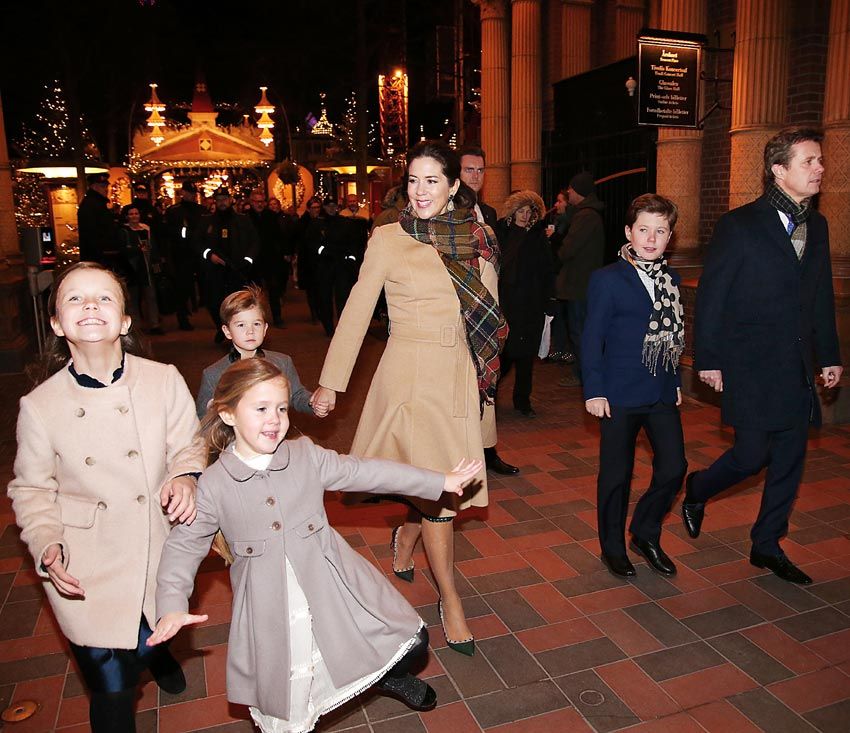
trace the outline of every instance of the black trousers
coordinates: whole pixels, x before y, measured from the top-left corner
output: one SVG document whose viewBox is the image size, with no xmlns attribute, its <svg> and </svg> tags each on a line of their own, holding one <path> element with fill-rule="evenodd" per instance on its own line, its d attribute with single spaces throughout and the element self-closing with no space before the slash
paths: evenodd
<svg viewBox="0 0 850 733">
<path fill-rule="evenodd" d="M 532 389 L 533 366 L 536 355 L 522 356 L 516 357 L 506 350 L 500 355 L 501 377 L 505 376 L 513 366 L 515 373 L 515 378 L 513 392 L 513 405 L 518 410 L 530 408 L 530 400 Z"/>
<path fill-rule="evenodd" d="M 597 494 L 598 533 L 603 553 L 613 556 L 626 556 L 625 533 L 636 441 L 639 431 L 643 428 L 653 449 L 653 471 L 650 486 L 637 503 L 629 529 L 635 537 L 646 541 L 659 542 L 662 520 L 669 511 L 687 471 L 682 427 L 678 407 L 660 402 L 650 406 L 632 407 L 611 406 L 611 418 L 603 418 L 600 423 L 601 432 Z"/>
<path fill-rule="evenodd" d="M 228 295 L 245 287 L 249 281 L 248 271 L 238 272 L 229 266 L 219 266 L 206 261 L 205 266 L 205 303 L 217 330 L 221 328 L 222 324 L 219 313 L 222 302 Z"/>
<path fill-rule="evenodd" d="M 320 258 L 317 273 L 317 290 L 318 314 L 327 336 L 333 336 L 335 329 L 335 323 L 339 318 L 344 308 L 351 290 L 357 279 L 356 264 L 340 259 Z"/>
<path fill-rule="evenodd" d="M 690 501 L 702 503 L 767 467 L 759 514 L 751 530 L 752 549 L 762 554 L 775 555 L 782 553 L 778 542 L 787 532 L 790 513 L 797 495 L 804 468 L 809 423 L 807 412 L 801 412 L 797 426 L 785 430 L 769 431 L 746 428 L 735 428 L 735 443 L 709 467 L 694 476 Z"/>
</svg>

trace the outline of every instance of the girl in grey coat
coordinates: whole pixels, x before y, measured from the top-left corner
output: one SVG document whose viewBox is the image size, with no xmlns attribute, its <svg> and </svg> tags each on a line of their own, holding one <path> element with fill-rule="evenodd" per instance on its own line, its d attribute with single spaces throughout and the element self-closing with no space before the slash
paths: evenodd
<svg viewBox="0 0 850 733">
<path fill-rule="evenodd" d="M 227 539 L 235 559 L 230 572 L 234 598 L 227 660 L 227 696 L 231 702 L 249 705 L 254 722 L 266 733 L 299 733 L 312 730 L 319 717 L 373 686 L 419 711 L 434 708 L 437 696 L 431 687 L 408 672 L 411 661 L 427 649 L 427 633 L 420 617 L 379 571 L 355 551 L 328 524 L 323 503 L 324 490 L 391 492 L 435 501 L 445 490 L 460 494 L 481 467 L 481 461 L 463 461 L 447 475 L 379 459 L 358 459 L 318 447 L 306 438 L 284 442 L 288 426 L 289 383 L 273 363 L 257 358 L 236 362 L 222 376 L 201 429 L 211 453 L 219 458 L 199 479 L 196 522 L 175 528 L 164 548 L 157 580 L 157 626 L 148 643 L 153 645 L 169 639 L 184 625 L 206 621 L 206 616 L 187 613 L 196 573 L 219 528 Z"/>
</svg>

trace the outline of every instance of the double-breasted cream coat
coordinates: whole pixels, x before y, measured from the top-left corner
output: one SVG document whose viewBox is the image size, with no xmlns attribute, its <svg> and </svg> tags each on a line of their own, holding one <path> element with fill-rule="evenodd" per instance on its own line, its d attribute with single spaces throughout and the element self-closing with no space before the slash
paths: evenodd
<svg viewBox="0 0 850 733">
<path fill-rule="evenodd" d="M 359 555 L 329 524 L 323 502 L 324 490 L 390 492 L 433 500 L 443 492 L 444 474 L 381 460 L 362 460 L 316 446 L 307 437 L 281 443 L 266 470 L 254 470 L 228 450 L 200 478 L 197 497 L 198 515 L 194 524 L 175 527 L 164 546 L 157 582 L 157 612 L 161 616 L 171 612 L 187 612 L 197 570 L 219 528 L 227 538 L 235 559 L 230 571 L 233 598 L 227 662 L 227 694 L 229 701 L 256 707 L 264 714 L 289 719 L 290 644 L 285 559 L 289 560 L 310 607 L 315 639 L 336 688 L 341 688 L 383 668 L 420 628 L 421 620 L 413 608 L 372 564 Z"/>
<path fill-rule="evenodd" d="M 486 406 L 483 421 L 480 416 L 477 377 L 467 342 L 457 294 L 443 262 L 435 248 L 406 234 L 397 222 L 374 229 L 357 282 L 351 292 L 329 348 L 319 381 L 320 385 L 344 393 L 381 291 L 385 289 L 390 323 L 390 335 L 367 396 L 351 449 L 352 454 L 387 458 L 449 472 L 461 458 L 483 458 L 483 447 L 495 445 L 495 408 Z M 486 473 L 483 469 L 474 485 L 467 490 L 462 501 L 446 494 L 440 507 L 432 504 L 424 509 L 427 513 L 449 517 L 459 508 L 487 505 Z M 497 298 L 497 274 L 492 264 L 480 259 L 483 285 Z"/>
<path fill-rule="evenodd" d="M 182 474 L 203 471 L 206 456 L 201 442 L 192 443 L 198 426 L 192 396 L 176 368 L 127 354 L 123 376 L 105 388 L 81 387 L 66 366 L 21 399 L 17 430 L 18 449 L 14 466 L 15 478 L 7 485 L 16 519 L 43 582 L 45 591 L 64 635 L 76 645 L 129 649 L 137 648 L 140 619 L 143 613 L 152 628 L 155 624 L 155 581 L 161 550 L 171 526 L 160 504 L 159 490 L 165 481 Z M 44 551 L 55 542 L 61 545 L 66 570 L 81 582 L 86 598 L 69 598 L 59 594 L 40 566 Z"/>
</svg>

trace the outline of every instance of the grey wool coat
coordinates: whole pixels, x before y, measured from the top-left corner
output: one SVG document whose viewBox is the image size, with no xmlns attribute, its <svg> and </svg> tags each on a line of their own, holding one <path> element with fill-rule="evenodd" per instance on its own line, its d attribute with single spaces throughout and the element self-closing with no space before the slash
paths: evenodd
<svg viewBox="0 0 850 733">
<path fill-rule="evenodd" d="M 157 615 L 187 611 L 197 568 L 207 554 L 216 531 L 221 528 L 236 558 L 229 571 L 233 596 L 227 667 L 227 697 L 231 702 L 253 706 L 265 714 L 288 720 L 290 701 L 288 682 L 291 674 L 285 558 L 289 560 L 308 601 L 313 619 L 313 632 L 335 686 L 342 687 L 383 668 L 419 628 L 421 621 L 409 603 L 394 589 L 381 572 L 351 548 L 329 524 L 323 504 L 324 490 L 387 492 L 434 500 L 443 492 L 444 474 L 379 459 L 362 459 L 321 448 L 307 438 L 281 442 L 267 470 L 253 470 L 228 450 L 202 474 L 197 494 L 198 515 L 193 524 L 175 527 L 164 547 L 157 580 Z"/>
<path fill-rule="evenodd" d="M 301 382 L 291 357 L 283 353 L 271 351 L 263 351 L 261 356 L 279 368 L 290 383 L 290 401 L 293 408 L 299 412 L 312 414 L 312 409 L 308 403 L 312 393 L 305 388 Z M 223 373 L 233 362 L 229 353 L 204 369 L 196 402 L 198 418 L 202 420 L 207 411 L 207 407 L 214 394 L 217 385 Z"/>
</svg>

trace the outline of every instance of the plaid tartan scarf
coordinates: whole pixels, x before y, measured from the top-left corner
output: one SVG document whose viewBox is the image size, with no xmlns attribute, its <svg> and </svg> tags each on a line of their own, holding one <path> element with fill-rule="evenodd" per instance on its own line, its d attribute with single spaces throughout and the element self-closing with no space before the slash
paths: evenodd
<svg viewBox="0 0 850 733">
<path fill-rule="evenodd" d="M 654 377 L 657 373 L 659 360 L 665 370 L 675 373 L 685 346 L 683 312 L 679 290 L 672 280 L 665 257 L 652 261 L 641 259 L 630 244 L 624 244 L 620 251 L 620 256 L 652 279 L 654 286 L 654 303 L 643 344 L 642 361 Z"/>
<path fill-rule="evenodd" d="M 799 204 L 774 183 L 770 186 L 766 192 L 767 199 L 771 206 L 784 213 L 788 216 L 792 224 L 788 233 L 799 261 L 801 260 L 805 249 L 807 233 L 807 220 L 811 210 L 811 199 L 806 199 Z"/>
<path fill-rule="evenodd" d="M 508 328 L 506 321 L 494 297 L 482 283 L 477 258 L 482 257 L 498 268 L 498 249 L 492 230 L 475 222 L 474 213 L 466 209 L 451 210 L 428 219 L 420 219 L 413 214 L 410 205 L 400 213 L 399 221 L 404 231 L 419 242 L 433 246 L 439 254 L 450 276 L 459 300 L 468 344 L 475 365 L 478 382 L 480 411 L 483 416 L 484 404 L 493 404 L 500 371 L 500 354 L 507 338 Z"/>
</svg>

